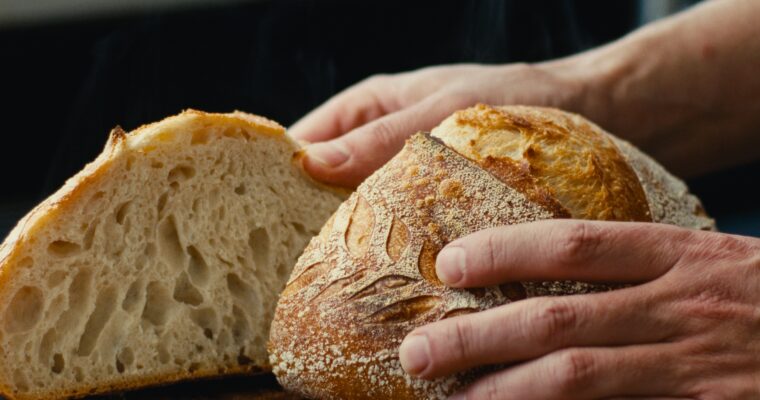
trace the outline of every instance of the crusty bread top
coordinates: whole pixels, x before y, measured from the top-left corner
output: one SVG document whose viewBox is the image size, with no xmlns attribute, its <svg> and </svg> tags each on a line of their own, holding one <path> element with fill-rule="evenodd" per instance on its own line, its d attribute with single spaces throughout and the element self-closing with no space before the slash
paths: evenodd
<svg viewBox="0 0 760 400">
<path fill-rule="evenodd" d="M 342 193 L 311 180 L 294 158 L 300 147 L 276 122 L 244 113 L 216 114 L 190 110 L 128 133 L 117 127 L 112 131 L 102 154 L 21 220 L 0 247 L 0 304 L 5 304 L 0 320 L 0 396 L 29 399 L 56 398 L 164 383 L 197 377 L 246 372 L 268 367 L 264 344 L 276 299 L 300 251 L 342 200 Z"/>
<path fill-rule="evenodd" d="M 473 107 L 456 112 L 432 131 L 433 136 L 441 139 L 449 146 L 498 176 L 506 183 L 528 193 L 527 187 L 533 187 L 534 192 L 542 193 L 543 203 L 555 199 L 573 218 L 603 220 L 657 222 L 668 223 L 694 229 L 714 229 L 714 221 L 707 216 L 697 198 L 689 193 L 687 186 L 646 155 L 627 142 L 608 133 L 582 116 L 552 108 L 514 105 L 496 107 L 479 104 Z"/>
<path fill-rule="evenodd" d="M 481 104 L 455 113 L 432 131 L 433 136 L 441 138 L 449 146 L 493 172 L 502 171 L 516 171 L 509 176 L 520 175 L 536 182 L 538 186 L 547 191 L 575 218 L 605 220 L 651 221 L 650 212 L 645 195 L 634 172 L 608 135 L 599 128 L 580 116 L 549 108 L 517 106 L 492 107 Z"/>
<path fill-rule="evenodd" d="M 229 114 L 210 113 L 194 110 L 187 110 L 180 114 L 169 117 L 159 122 L 142 126 L 128 134 L 119 126 L 112 130 L 104 150 L 96 159 L 73 177 L 68 180 L 63 187 L 23 217 L 0 246 L 0 285 L 4 284 L 7 275 L 3 267 L 13 260 L 15 250 L 21 247 L 26 240 L 33 240 L 38 229 L 61 212 L 65 212 L 67 205 L 75 201 L 89 183 L 94 180 L 107 168 L 111 161 L 129 151 L 150 152 L 157 141 L 162 142 L 172 141 L 176 136 L 188 133 L 186 129 L 171 131 L 170 126 L 186 126 L 189 122 L 200 126 L 223 122 L 227 124 L 251 127 L 260 132 L 282 137 L 282 139 L 293 143 L 294 151 L 299 148 L 298 144 L 285 134 L 285 129 L 275 122 L 262 117 L 237 111 Z M 202 141 L 208 139 L 201 136 L 206 130 L 198 129 L 198 137 L 193 137 L 193 141 Z M 220 134 L 238 135 L 245 131 L 231 129 Z"/>
<path fill-rule="evenodd" d="M 445 398 L 484 373 L 479 370 L 429 381 L 410 377 L 400 366 L 397 347 L 412 329 L 440 319 L 480 311 L 527 297 L 587 293 L 613 289 L 620 286 L 577 282 L 514 282 L 497 287 L 462 290 L 445 287 L 435 274 L 435 258 L 443 245 L 477 230 L 550 218 L 573 218 L 666 222 L 694 229 L 709 229 L 714 226 L 684 184 L 629 145 L 618 140 L 581 117 L 553 109 L 514 106 L 496 107 L 480 105 L 454 114 L 433 131 L 433 137 L 421 133 L 411 137 L 399 154 L 359 186 L 302 254 L 278 305 L 270 337 L 270 356 L 274 372 L 285 387 L 311 397 L 323 399 L 420 398 Z"/>
</svg>

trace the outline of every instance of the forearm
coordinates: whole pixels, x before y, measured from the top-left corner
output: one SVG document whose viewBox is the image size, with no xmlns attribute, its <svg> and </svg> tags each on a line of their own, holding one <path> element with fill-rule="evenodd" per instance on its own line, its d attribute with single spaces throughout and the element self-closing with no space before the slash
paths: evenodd
<svg viewBox="0 0 760 400">
<path fill-rule="evenodd" d="M 552 68 L 573 70 L 585 86 L 578 110 L 613 132 L 634 142 L 674 171 L 687 177 L 760 158 L 760 44 L 760 0 L 717 0 L 708 2 L 682 14 L 647 26 L 612 44 L 567 59 L 546 63 Z"/>
</svg>

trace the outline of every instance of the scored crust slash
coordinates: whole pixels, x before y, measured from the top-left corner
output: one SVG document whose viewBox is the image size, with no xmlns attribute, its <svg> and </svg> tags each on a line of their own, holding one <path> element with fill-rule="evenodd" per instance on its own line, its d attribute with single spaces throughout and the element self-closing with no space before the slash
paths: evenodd
<svg viewBox="0 0 760 400">
<path fill-rule="evenodd" d="M 419 133 L 410 138 L 400 153 L 363 183 L 312 240 L 299 260 L 277 306 L 270 338 L 270 359 L 277 377 L 286 388 L 309 397 L 323 399 L 398 399 L 445 398 L 486 372 L 479 370 L 430 381 L 413 378 L 403 371 L 398 360 L 398 348 L 405 335 L 418 326 L 445 318 L 483 310 L 527 297 L 611 290 L 616 286 L 571 282 L 524 283 L 473 290 L 450 289 L 442 285 L 435 274 L 435 256 L 447 242 L 485 228 L 552 218 L 574 218 L 672 223 L 695 229 L 714 229 L 714 222 L 704 215 L 697 198 L 688 193 L 686 186 L 632 146 L 608 134 L 582 117 L 553 109 L 515 106 L 495 107 L 480 105 L 455 113 L 429 134 Z"/>
</svg>

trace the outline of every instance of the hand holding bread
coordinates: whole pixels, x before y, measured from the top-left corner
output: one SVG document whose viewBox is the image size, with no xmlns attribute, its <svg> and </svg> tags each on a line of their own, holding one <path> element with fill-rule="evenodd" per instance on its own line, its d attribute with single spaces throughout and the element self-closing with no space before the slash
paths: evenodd
<svg viewBox="0 0 760 400">
<path fill-rule="evenodd" d="M 460 392 L 455 399 L 515 398 L 532 400 L 570 398 L 588 399 L 609 398 L 754 398 L 757 394 L 756 378 L 760 365 L 753 349 L 760 343 L 755 310 L 760 301 L 757 289 L 760 239 L 679 228 L 671 225 L 604 221 L 548 220 L 540 222 L 492 228 L 455 240 L 438 255 L 438 271 L 453 266 L 448 250 L 460 249 L 464 275 L 452 287 L 478 287 L 522 280 L 535 281 L 572 280 L 625 283 L 633 286 L 603 293 L 575 296 L 531 298 L 479 313 L 447 319 L 413 330 L 400 347 L 400 361 L 413 376 L 430 379 L 485 365 L 509 365 L 489 373 Z"/>
<path fill-rule="evenodd" d="M 705 215 L 697 199 L 688 192 L 684 184 L 626 142 L 616 139 L 580 116 L 553 109 L 517 106 L 492 107 L 481 105 L 454 113 L 432 131 L 432 135 L 421 133 L 412 136 L 398 155 L 359 186 L 358 190 L 339 209 L 301 256 L 281 297 L 271 331 L 270 358 L 276 375 L 285 387 L 313 398 L 348 399 L 391 398 L 397 399 L 446 398 L 491 372 L 500 357 L 519 362 L 522 353 L 500 353 L 496 346 L 486 362 L 462 358 L 462 364 L 436 361 L 431 374 L 408 363 L 411 372 L 432 380 L 416 378 L 403 370 L 397 349 L 406 335 L 423 325 L 450 326 L 459 320 L 485 318 L 481 311 L 528 304 L 519 300 L 541 296 L 605 292 L 621 285 L 591 284 L 573 280 L 500 280 L 491 286 L 462 289 L 448 288 L 436 272 L 436 256 L 445 245 L 478 231 L 548 219 L 567 218 L 668 223 L 695 230 L 714 230 L 714 222 Z M 459 348 L 437 347 L 442 354 Z M 498 329 L 511 329 L 500 323 Z"/>
</svg>

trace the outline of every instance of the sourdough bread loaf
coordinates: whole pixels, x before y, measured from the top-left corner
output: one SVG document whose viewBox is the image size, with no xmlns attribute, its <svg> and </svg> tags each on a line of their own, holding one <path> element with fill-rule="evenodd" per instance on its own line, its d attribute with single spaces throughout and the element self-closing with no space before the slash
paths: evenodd
<svg viewBox="0 0 760 400">
<path fill-rule="evenodd" d="M 117 127 L 100 156 L 22 220 L 0 247 L 0 393 L 10 399 L 53 399 L 170 382 L 190 378 L 242 373 L 269 368 L 265 345 L 276 300 L 304 246 L 344 198 L 343 194 L 312 182 L 293 159 L 300 147 L 274 122 L 245 113 L 217 114 L 188 111 L 127 134 Z"/>
<path fill-rule="evenodd" d="M 300 258 L 279 301 L 270 335 L 270 355 L 275 374 L 286 388 L 314 399 L 444 399 L 485 372 L 478 370 L 430 381 L 413 378 L 401 369 L 397 350 L 405 335 L 417 327 L 440 319 L 475 312 L 533 296 L 581 293 L 609 290 L 611 286 L 572 282 L 517 283 L 472 290 L 449 289 L 435 276 L 435 256 L 445 244 L 462 236 L 486 228 L 553 218 L 572 218 L 670 223 L 693 229 L 714 229 L 714 224 L 684 184 L 626 142 L 616 139 L 582 117 L 552 109 L 520 106 L 496 107 L 480 105 L 453 114 L 429 134 L 419 133 L 410 138 L 400 153 L 361 185 L 312 240 Z"/>
</svg>

